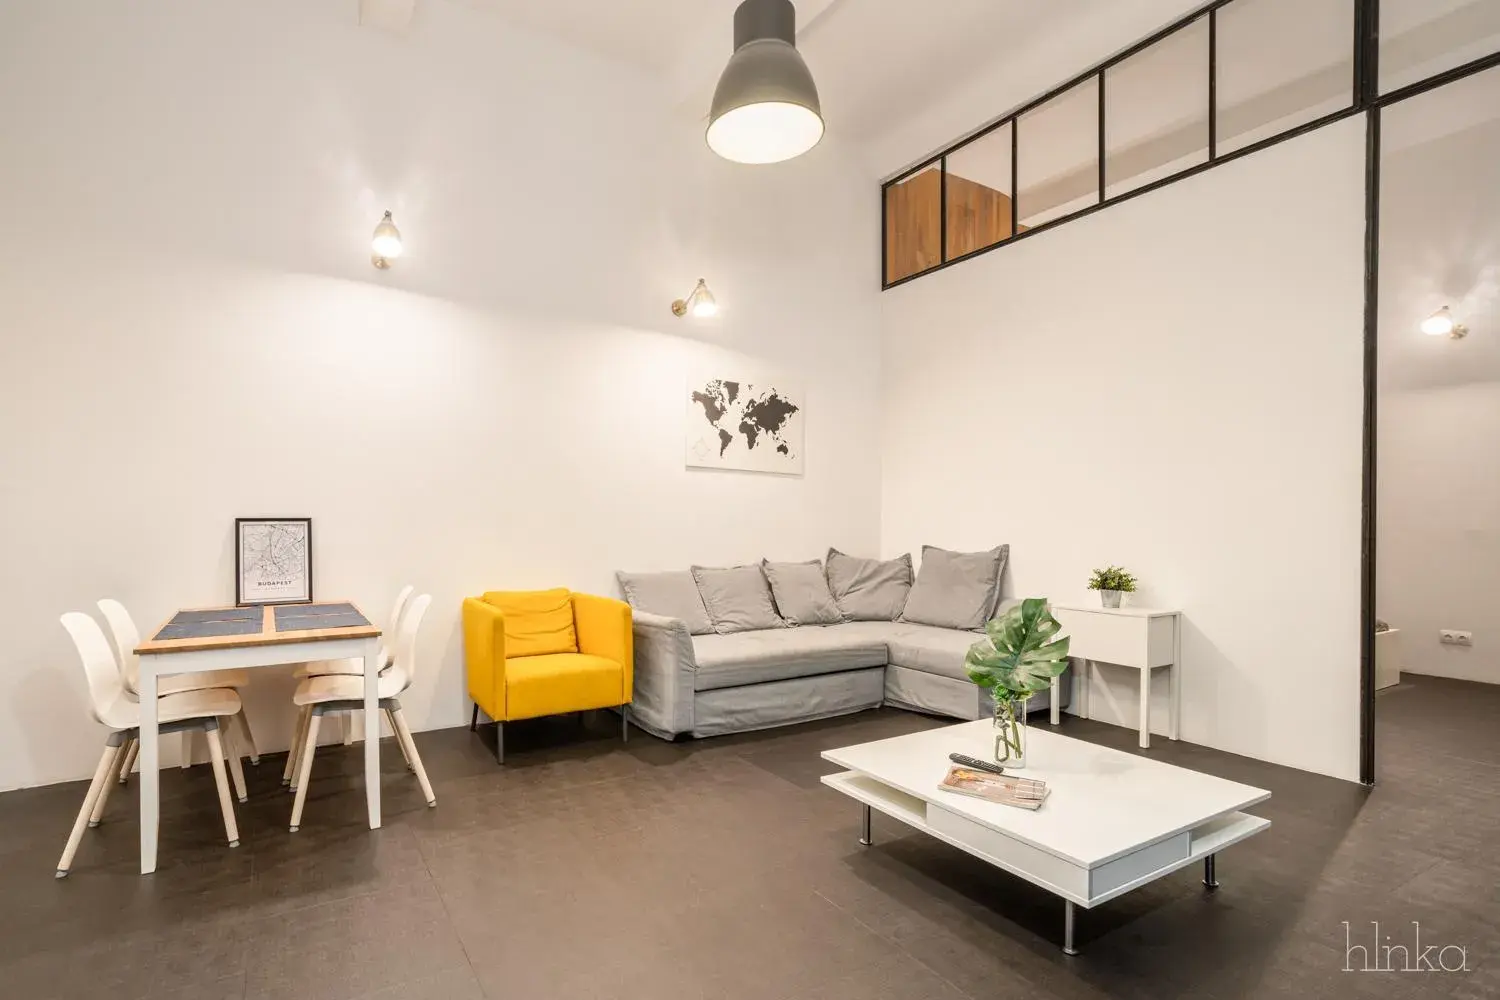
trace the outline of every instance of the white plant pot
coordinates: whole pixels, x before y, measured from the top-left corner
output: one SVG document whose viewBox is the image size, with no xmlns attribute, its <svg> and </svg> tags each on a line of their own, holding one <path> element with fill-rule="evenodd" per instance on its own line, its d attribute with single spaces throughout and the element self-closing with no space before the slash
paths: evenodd
<svg viewBox="0 0 1500 1000">
<path fill-rule="evenodd" d="M 1116 590 L 1100 590 L 1099 592 L 1102 602 L 1103 607 L 1108 608 L 1116 609 L 1121 607 L 1123 592 Z"/>
</svg>

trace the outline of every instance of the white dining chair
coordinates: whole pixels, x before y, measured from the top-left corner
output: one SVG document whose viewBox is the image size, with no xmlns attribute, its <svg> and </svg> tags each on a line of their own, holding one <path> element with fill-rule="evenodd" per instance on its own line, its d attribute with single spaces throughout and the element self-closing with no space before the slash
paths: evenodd
<svg viewBox="0 0 1500 1000">
<path fill-rule="evenodd" d="M 392 663 L 379 677 L 377 691 L 380 707 L 384 712 L 411 768 L 415 773 L 428 806 L 436 807 L 435 797 L 398 699 L 411 686 L 416 670 L 416 637 L 431 600 L 431 595 L 424 594 L 411 601 L 402 618 L 399 631 L 392 646 Z M 296 792 L 290 826 L 291 833 L 299 828 L 322 717 L 329 714 L 344 713 L 364 708 L 364 677 L 347 674 L 308 676 L 298 686 L 292 701 L 306 710 L 307 724 L 298 755 Z"/>
<path fill-rule="evenodd" d="M 102 629 L 90 616 L 79 612 L 68 612 L 59 619 L 75 645 L 85 673 L 92 717 L 112 731 L 54 873 L 58 879 L 67 876 L 85 829 L 98 825 L 130 744 L 138 740 L 140 719 L 139 702 L 125 690 L 119 667 Z M 182 692 L 161 697 L 158 703 L 159 733 L 198 731 L 206 733 L 229 847 L 238 847 L 239 837 L 226 774 L 219 719 L 236 715 L 241 707 L 238 695 L 231 689 L 217 688 Z"/>
<path fill-rule="evenodd" d="M 356 658 L 314 661 L 301 665 L 294 670 L 294 678 L 299 681 L 311 676 L 350 675 L 363 676 L 363 660 Z M 282 783 L 295 792 L 296 759 L 306 732 L 308 713 L 307 709 L 298 709 L 295 714 L 292 741 L 284 767 Z M 416 588 L 409 583 L 399 591 L 383 637 L 393 637 L 398 634 L 404 613 L 409 607 L 410 598 Z M 356 713 L 350 712 L 342 716 L 344 728 L 344 745 L 352 744 L 353 729 L 352 720 Z M 381 673 L 389 668 L 392 659 L 387 643 L 383 643 L 379 656 Z M 361 718 L 363 731 L 363 711 L 357 713 Z M 403 757 L 407 753 L 402 746 Z"/>
<path fill-rule="evenodd" d="M 135 651 L 140 642 L 140 632 L 133 618 L 120 602 L 105 597 L 96 603 L 108 625 L 113 638 L 120 671 L 126 690 L 133 695 L 138 694 L 139 658 Z M 166 675 L 158 677 L 158 697 L 203 690 L 230 688 L 239 693 L 250 685 L 250 671 L 245 669 Z M 243 709 L 227 722 L 239 728 L 238 739 L 232 735 L 228 724 L 223 730 L 224 736 L 232 745 L 243 739 L 245 753 L 253 765 L 258 765 L 260 757 L 247 717 Z M 182 734 L 181 763 L 182 768 L 191 767 L 192 755 L 191 740 L 193 733 L 189 731 Z M 123 762 L 118 778 L 120 783 L 126 783 L 138 753 L 138 746 L 132 748 Z M 235 780 L 240 801 L 245 801 L 243 774 Z M 240 753 L 235 752 L 231 758 L 238 774 Z"/>
</svg>

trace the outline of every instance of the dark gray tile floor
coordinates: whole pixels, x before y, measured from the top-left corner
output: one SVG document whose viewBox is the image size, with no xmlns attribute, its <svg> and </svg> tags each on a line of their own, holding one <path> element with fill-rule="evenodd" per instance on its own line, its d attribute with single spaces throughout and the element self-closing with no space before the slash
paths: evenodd
<svg viewBox="0 0 1500 1000">
<path fill-rule="evenodd" d="M 86 836 L 69 879 L 55 881 L 51 870 L 84 790 L 81 783 L 0 794 L 0 996 L 23 998 L 328 998 L 468 1000 L 479 997 L 926 1000 L 1002 997 L 1261 998 L 1500 997 L 1500 688 L 1416 677 L 1379 697 L 1381 783 L 1374 790 L 1160 739 L 1151 756 L 1270 788 L 1272 829 L 1222 856 L 1219 893 L 1206 895 L 1189 869 L 1080 916 L 1081 957 L 1060 954 L 1060 901 L 930 838 L 877 818 L 873 849 L 857 846 L 858 807 L 819 785 L 819 750 L 945 723 L 885 710 L 815 725 L 674 745 L 638 733 L 622 748 L 613 716 L 508 726 L 506 768 L 492 762 L 493 733 L 441 731 L 418 736 L 440 803 L 430 811 L 390 745 L 385 752 L 386 828 L 364 830 L 359 753 L 333 747 L 320 753 L 301 832 L 286 832 L 290 804 L 274 757 L 253 768 L 239 850 L 223 846 L 209 769 L 164 772 L 162 870 L 147 879 L 136 874 L 135 793 L 116 795 L 103 825 Z M 1346 920 L 1367 942 L 1375 920 L 1392 944 L 1409 943 L 1414 920 L 1424 942 L 1465 947 L 1468 973 L 1346 973 Z M 1068 719 L 1066 733 L 1134 751 L 1133 731 Z"/>
</svg>

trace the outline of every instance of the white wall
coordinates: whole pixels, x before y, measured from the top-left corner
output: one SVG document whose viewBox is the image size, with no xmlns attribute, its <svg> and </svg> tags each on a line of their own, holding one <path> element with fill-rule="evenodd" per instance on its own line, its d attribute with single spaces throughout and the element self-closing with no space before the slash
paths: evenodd
<svg viewBox="0 0 1500 1000">
<path fill-rule="evenodd" d="M 1382 396 L 1380 414 L 1380 482 L 1377 614 L 1399 630 L 1403 671 L 1500 684 L 1500 523 L 1500 467 L 1493 458 L 1500 447 L 1500 381 L 1388 393 Z M 1474 633 L 1473 647 L 1441 645 L 1440 629 L 1462 629 Z"/>
<path fill-rule="evenodd" d="M 873 179 L 830 140 L 802 160 L 768 171 L 725 164 L 705 150 L 700 123 L 657 113 L 670 105 L 645 78 L 454 4 L 424 3 L 406 36 L 357 28 L 352 5 L 334 0 L 275 0 L 253 4 L 25 0 L 0 7 L 0 186 L 8 195 L 0 223 L 0 512 L 6 573 L 0 583 L 0 789 L 84 776 L 103 732 L 86 717 L 82 676 L 56 616 L 114 595 L 148 627 L 177 607 L 232 600 L 232 518 L 263 513 L 313 517 L 317 595 L 353 598 L 383 617 L 398 585 L 409 581 L 434 595 L 409 712 L 420 729 L 467 721 L 458 624 L 460 598 L 489 588 L 563 585 L 612 593 L 614 570 L 819 555 L 827 545 L 869 552 L 879 545 Z M 688 370 L 791 375 L 807 387 L 807 473 L 801 479 L 686 471 L 683 464 L 680 394 Z M 266 747 L 285 746 L 286 677 L 257 684 L 250 712 Z M 394 210 L 408 254 L 387 274 L 369 266 L 369 235 L 383 208 Z M 702 274 L 723 305 L 718 321 L 691 324 L 666 311 Z"/>
<path fill-rule="evenodd" d="M 1500 684 L 1500 466 L 1493 457 L 1500 451 L 1500 191 L 1495 182 L 1495 164 L 1500 158 L 1500 71 L 1493 70 L 1392 107 L 1384 115 L 1382 181 L 1378 540 L 1377 614 L 1399 629 L 1404 670 Z M 1445 303 L 1471 331 L 1464 340 L 1428 337 L 1419 332 L 1420 321 Z M 1442 628 L 1473 631 L 1473 647 L 1440 645 Z"/>
<path fill-rule="evenodd" d="M 1112 561 L 1136 570 L 1144 586 L 1137 603 L 1185 609 L 1182 737 L 1193 742 L 1350 779 L 1357 777 L 1359 628 L 1363 122 L 1356 118 L 884 293 L 883 548 L 889 555 L 931 544 L 968 549 L 1011 543 L 1010 594 L 1078 598 L 1091 568 Z M 1092 702 L 1100 717 L 1128 726 L 1135 717 L 1134 676 L 1101 668 Z M 1158 678 L 1156 719 L 1165 720 L 1165 678 Z"/>
</svg>

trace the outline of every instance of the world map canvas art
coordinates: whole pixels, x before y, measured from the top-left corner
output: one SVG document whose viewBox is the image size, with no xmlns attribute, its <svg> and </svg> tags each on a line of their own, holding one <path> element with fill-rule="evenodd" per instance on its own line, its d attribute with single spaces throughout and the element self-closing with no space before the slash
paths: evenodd
<svg viewBox="0 0 1500 1000">
<path fill-rule="evenodd" d="M 686 396 L 686 463 L 688 467 L 737 470 L 797 475 L 803 472 L 803 393 L 780 380 L 753 382 L 722 378 L 690 379 Z"/>
</svg>

